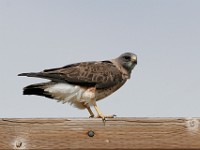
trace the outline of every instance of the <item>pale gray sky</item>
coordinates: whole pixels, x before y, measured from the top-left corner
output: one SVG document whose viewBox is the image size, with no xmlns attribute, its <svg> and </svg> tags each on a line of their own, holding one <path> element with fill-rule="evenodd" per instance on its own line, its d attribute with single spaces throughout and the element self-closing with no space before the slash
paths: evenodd
<svg viewBox="0 0 200 150">
<path fill-rule="evenodd" d="M 115 114 L 120 117 L 174 117 L 178 116 L 187 117 L 191 117 L 200 116 L 200 6 L 200 1 L 196 0 L 179 0 L 167 1 L 157 0 L 120 0 L 47 0 L 0 0 L 0 66 L 1 70 L 0 87 L 1 91 L 0 98 L 0 117 L 88 117 L 89 115 L 87 111 L 77 109 L 68 105 L 64 105 L 53 100 L 42 97 L 34 96 L 22 96 L 22 87 L 30 84 L 40 82 L 45 80 L 34 78 L 18 77 L 17 74 L 22 72 L 41 71 L 47 68 L 58 67 L 73 63 L 82 61 L 103 60 L 116 57 L 125 51 L 130 51 L 138 55 L 138 64 L 133 71 L 131 79 L 120 89 L 112 95 L 99 102 L 98 105 L 104 114 Z"/>
</svg>

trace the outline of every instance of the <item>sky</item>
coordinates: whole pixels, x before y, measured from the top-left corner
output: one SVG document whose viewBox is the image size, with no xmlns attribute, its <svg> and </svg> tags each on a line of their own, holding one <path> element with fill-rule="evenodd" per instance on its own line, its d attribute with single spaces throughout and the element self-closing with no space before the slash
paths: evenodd
<svg viewBox="0 0 200 150">
<path fill-rule="evenodd" d="M 60 103 L 54 100 L 37 96 L 26 96 L 22 95 L 22 87 L 35 83 L 43 82 L 47 80 L 35 78 L 19 77 L 16 75 L 23 72 L 37 72 L 45 69 L 64 66 L 68 64 L 85 61 L 97 61 L 111 59 L 116 57 L 125 52 L 130 52 L 135 53 L 138 57 L 138 63 L 132 72 L 131 79 L 127 81 L 125 85 L 109 97 L 97 102 L 98 106 L 105 115 L 115 114 L 119 117 L 200 117 L 200 58 L 200 1 L 196 0 L 175 0 L 171 1 L 153 0 L 67 0 L 17 0 L 0 0 L 0 66 L 1 70 L 0 83 L 0 118 L 37 118 L 88 117 L 89 113 L 85 110 L 79 110 L 69 105 Z"/>
</svg>

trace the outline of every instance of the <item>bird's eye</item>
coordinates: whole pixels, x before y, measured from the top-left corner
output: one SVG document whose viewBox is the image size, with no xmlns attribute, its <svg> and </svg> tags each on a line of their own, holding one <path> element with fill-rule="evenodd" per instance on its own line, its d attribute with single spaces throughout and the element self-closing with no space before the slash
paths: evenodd
<svg viewBox="0 0 200 150">
<path fill-rule="evenodd" d="M 126 60 L 130 60 L 132 58 L 129 56 L 124 56 L 125 61 Z"/>
</svg>

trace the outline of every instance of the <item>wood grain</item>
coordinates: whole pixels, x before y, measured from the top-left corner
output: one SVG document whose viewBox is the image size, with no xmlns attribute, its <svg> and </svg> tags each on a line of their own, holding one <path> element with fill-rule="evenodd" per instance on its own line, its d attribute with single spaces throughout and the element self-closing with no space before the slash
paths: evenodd
<svg viewBox="0 0 200 150">
<path fill-rule="evenodd" d="M 74 118 L 70 118 L 48 119 L 50 118 L 38 119 L 34 118 L 28 119 L 14 119 L 8 118 L 6 119 L 0 118 L 0 148 L 3 149 L 88 149 L 86 150 L 95 149 L 103 149 L 101 150 L 110 149 L 200 149 L 200 118 L 120 118 L 108 119 L 104 124 L 101 119 Z M 95 132 L 93 137 L 88 136 L 89 130 L 91 134 Z"/>
</svg>

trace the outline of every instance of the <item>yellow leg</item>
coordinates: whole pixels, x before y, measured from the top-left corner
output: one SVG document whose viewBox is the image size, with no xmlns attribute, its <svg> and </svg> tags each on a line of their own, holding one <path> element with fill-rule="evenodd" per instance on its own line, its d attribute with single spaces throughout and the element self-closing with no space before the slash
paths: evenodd
<svg viewBox="0 0 200 150">
<path fill-rule="evenodd" d="M 94 113 L 92 111 L 90 107 L 87 107 L 88 112 L 90 113 L 90 117 L 88 118 L 93 118 L 94 117 Z"/>
<path fill-rule="evenodd" d="M 114 118 L 115 116 L 116 115 L 104 116 L 103 114 L 98 107 L 95 100 L 92 100 L 92 102 L 96 111 L 98 115 L 97 117 L 99 118 L 103 118 L 101 119 L 105 120 L 105 118 Z"/>
<path fill-rule="evenodd" d="M 101 112 L 97 106 L 98 105 L 94 105 L 94 107 L 97 112 L 98 116 L 96 117 L 99 117 L 103 119 L 105 119 L 105 117 L 102 112 Z"/>
<path fill-rule="evenodd" d="M 92 111 L 90 107 L 87 103 L 82 103 L 85 108 L 87 108 L 88 111 L 90 115 L 89 118 L 93 118 L 94 117 L 94 113 Z"/>
</svg>

